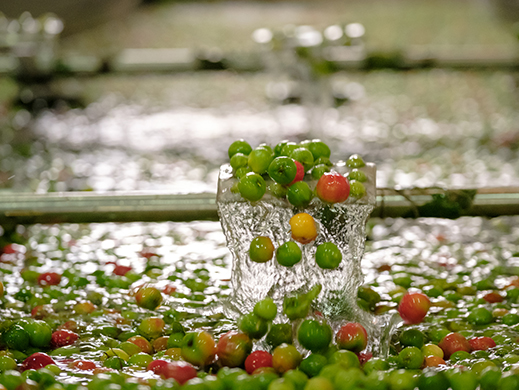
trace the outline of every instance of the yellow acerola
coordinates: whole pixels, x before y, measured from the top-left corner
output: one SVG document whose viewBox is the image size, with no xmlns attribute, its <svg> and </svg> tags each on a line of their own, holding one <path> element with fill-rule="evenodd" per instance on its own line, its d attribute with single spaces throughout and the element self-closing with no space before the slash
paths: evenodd
<svg viewBox="0 0 519 390">
<path fill-rule="evenodd" d="M 291 227 L 292 237 L 294 240 L 302 244 L 307 244 L 314 241 L 318 234 L 316 224 L 314 218 L 310 215 L 306 213 L 298 213 L 291 218 L 289 222 Z"/>
</svg>

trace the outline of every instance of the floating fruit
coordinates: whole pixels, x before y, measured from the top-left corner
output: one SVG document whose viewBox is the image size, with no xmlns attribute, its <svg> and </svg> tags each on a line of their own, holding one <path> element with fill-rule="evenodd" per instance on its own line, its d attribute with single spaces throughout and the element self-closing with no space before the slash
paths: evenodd
<svg viewBox="0 0 519 390">
<path fill-rule="evenodd" d="M 315 240 L 318 234 L 316 225 L 315 221 L 313 217 L 307 213 L 302 213 L 296 214 L 291 218 L 289 222 L 291 229 L 291 235 L 294 240 L 302 244 L 307 244 Z"/>
<path fill-rule="evenodd" d="M 325 172 L 320 178 L 316 186 L 316 194 L 323 202 L 330 203 L 336 203 L 343 202 L 349 197 L 350 191 L 350 186 L 346 178 L 340 174 L 335 172 Z"/>
<path fill-rule="evenodd" d="M 264 263 L 272 259 L 275 249 L 273 244 L 270 238 L 265 236 L 258 236 L 252 240 L 249 249 L 249 254 L 250 258 L 253 262 L 260 263 Z"/>
</svg>

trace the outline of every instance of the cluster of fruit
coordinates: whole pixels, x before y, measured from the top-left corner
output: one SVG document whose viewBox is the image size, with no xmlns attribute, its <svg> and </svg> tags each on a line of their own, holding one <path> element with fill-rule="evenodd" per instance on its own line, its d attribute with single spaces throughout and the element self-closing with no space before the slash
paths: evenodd
<svg viewBox="0 0 519 390">
<path fill-rule="evenodd" d="M 254 149 L 244 140 L 237 140 L 230 145 L 228 152 L 233 173 L 238 180 L 231 190 L 240 193 L 243 198 L 252 202 L 260 201 L 267 191 L 275 197 L 285 199 L 293 206 L 299 208 L 307 207 L 315 196 L 325 203 L 333 204 L 346 201 L 350 196 L 355 199 L 361 199 L 366 193 L 366 189 L 363 183 L 367 180 L 366 174 L 360 169 L 366 165 L 359 155 L 351 155 L 345 164 L 350 170 L 347 178 L 339 173 L 333 171 L 333 165 L 330 161 L 330 148 L 323 142 L 319 140 L 309 140 L 298 143 L 286 141 L 279 142 L 273 149 L 268 145 L 262 144 Z"/>
<path fill-rule="evenodd" d="M 222 334 L 218 341 L 206 330 L 186 331 L 178 321 L 165 322 L 163 318 L 153 316 L 144 318 L 138 327 L 139 334 L 130 337 L 125 341 L 104 351 L 100 358 L 102 366 L 89 359 L 54 359 L 71 354 L 79 336 L 72 320 L 53 332 L 45 321 L 30 319 L 19 320 L 2 334 L 2 342 L 13 351 L 19 350 L 36 351 L 51 348 L 53 353 L 35 352 L 26 357 L 19 367 L 11 354 L 0 354 L 0 390 L 16 390 L 29 383 L 40 384 L 34 387 L 54 390 L 141 389 L 171 390 L 180 387 L 193 390 L 257 389 L 272 390 L 316 390 L 350 389 L 345 384 L 349 377 L 358 382 L 368 380 L 363 372 L 369 374 L 369 383 L 380 379 L 387 363 L 365 351 L 369 336 L 361 323 L 345 322 L 333 336 L 332 328 L 317 313 L 310 319 L 311 304 L 322 289 L 318 284 L 307 293 L 286 298 L 283 304 L 283 312 L 293 323 L 273 324 L 278 308 L 270 297 L 256 303 L 253 311 L 241 317 L 238 322 L 238 329 Z M 402 299 L 399 310 L 403 319 L 409 323 L 420 323 L 428 312 L 428 299 L 422 294 L 407 294 Z M 60 384 L 57 379 L 65 362 L 71 369 L 92 372 L 96 374 L 86 388 L 73 384 Z M 141 368 L 162 378 L 162 382 L 151 378 L 146 381 L 132 382 L 115 374 L 129 365 L 136 369 Z M 398 357 L 400 366 L 410 369 L 422 363 L 421 351 L 411 346 L 402 350 Z M 154 308 L 158 305 L 153 287 L 143 286 L 135 295 L 136 302 L 142 307 Z M 461 350 L 459 339 L 448 335 L 439 347 L 451 354 Z M 264 338 L 269 350 L 253 350 L 253 341 Z M 441 349 L 429 344 L 426 349 L 435 357 Z M 162 357 L 154 356 L 152 351 L 163 351 Z M 437 361 L 431 358 L 428 365 Z M 113 387 L 121 381 L 121 387 Z M 164 336 L 167 327 L 169 336 Z"/>
<path fill-rule="evenodd" d="M 257 236 L 251 242 L 249 252 L 250 259 L 255 262 L 259 263 L 263 263 L 272 259 L 275 251 L 277 262 L 281 265 L 287 267 L 291 267 L 298 263 L 302 258 L 302 250 L 296 242 L 292 241 L 285 242 L 276 249 L 270 238 L 266 236 Z M 291 232 L 292 238 L 296 241 L 304 245 L 313 242 L 316 238 L 318 234 L 317 225 L 313 217 L 306 213 L 297 213 L 290 220 Z M 337 268 L 342 260 L 342 254 L 337 245 L 331 242 L 325 242 L 317 246 L 315 256 L 315 260 L 318 266 L 324 269 L 333 269 Z"/>
<path fill-rule="evenodd" d="M 166 259 L 161 258 L 162 268 L 151 268 L 140 274 L 116 262 L 100 272 L 106 264 L 97 258 L 99 268 L 91 275 L 84 275 L 71 264 L 70 255 L 54 261 L 56 272 L 41 272 L 9 260 L 13 246 L 3 248 L 0 260 L 4 272 L 0 286 L 0 390 L 168 390 L 180 388 L 188 390 L 367 390 L 506 390 L 519 388 L 519 345 L 517 341 L 519 334 L 519 279 L 515 265 L 503 267 L 502 258 L 494 259 L 482 243 L 476 242 L 473 252 L 467 250 L 467 244 L 429 242 L 430 251 L 417 260 L 415 248 L 423 250 L 424 240 L 412 248 L 413 258 L 391 265 L 384 262 L 377 264 L 378 279 L 358 291 L 359 300 L 374 314 L 398 312 L 405 323 L 393 336 L 388 356 L 371 356 L 364 348 L 366 337 L 359 324 L 346 323 L 332 332 L 324 319 L 311 309 L 311 302 L 320 291 L 317 285 L 309 293 L 287 298 L 282 307 L 265 298 L 235 324 L 223 317 L 194 317 L 187 302 L 200 305 L 200 297 L 210 295 L 218 280 L 211 280 L 205 263 L 175 261 L 170 274 Z M 503 240 L 495 244 L 496 254 L 518 246 L 516 232 L 510 234 L 511 247 Z M 445 257 L 445 247 L 456 248 L 460 257 L 466 252 L 466 263 L 453 263 L 453 258 Z M 154 274 L 172 282 L 159 290 L 148 283 Z M 153 251 L 142 251 L 148 267 L 160 265 Z M 272 319 L 278 307 L 291 322 L 282 324 Z M 186 313 L 170 308 L 171 302 L 183 302 Z M 191 302 L 182 291 L 183 284 L 193 290 Z M 200 267 L 201 272 L 187 274 L 188 267 Z M 506 226 L 512 231 L 516 220 L 510 220 Z M 381 259 L 387 259 L 387 250 L 380 250 Z M 255 350 L 252 344 L 257 337 L 261 339 Z M 207 288 L 201 288 L 205 276 Z M 484 279 L 479 273 L 489 271 Z M 129 287 L 134 280 L 135 291 Z M 32 258 L 26 255 L 25 264 Z"/>
</svg>

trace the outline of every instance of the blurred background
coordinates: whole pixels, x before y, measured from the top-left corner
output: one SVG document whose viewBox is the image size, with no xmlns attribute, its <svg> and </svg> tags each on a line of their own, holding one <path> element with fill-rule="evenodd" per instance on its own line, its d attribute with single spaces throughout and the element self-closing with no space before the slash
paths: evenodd
<svg viewBox="0 0 519 390">
<path fill-rule="evenodd" d="M 245 138 L 253 147 L 260 143 L 321 138 L 332 146 L 332 159 L 337 161 L 357 152 L 378 165 L 378 187 L 448 187 L 519 186 L 519 108 L 516 73 L 519 51 L 516 29 L 517 1 L 508 0 L 327 0 L 300 2 L 278 1 L 76 1 L 1 0 L 0 27 L 0 192 L 19 192 L 149 190 L 179 193 L 215 191 L 219 165 L 227 161 L 227 146 L 237 138 Z"/>
</svg>

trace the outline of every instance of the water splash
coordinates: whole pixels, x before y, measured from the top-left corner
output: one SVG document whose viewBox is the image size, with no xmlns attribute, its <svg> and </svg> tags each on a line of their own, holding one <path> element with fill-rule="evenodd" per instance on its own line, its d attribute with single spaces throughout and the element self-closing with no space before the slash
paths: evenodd
<svg viewBox="0 0 519 390">
<path fill-rule="evenodd" d="M 365 226 L 375 203 L 375 166 L 370 164 L 364 168 L 369 180 L 366 183 L 367 194 L 361 199 L 349 198 L 346 202 L 332 205 L 326 204 L 315 198 L 304 211 L 313 216 L 318 226 L 318 235 L 315 241 L 302 246 L 303 259 L 292 267 L 281 266 L 275 259 L 265 263 L 257 263 L 250 260 L 249 247 L 252 240 L 258 236 L 270 237 L 275 247 L 291 240 L 291 234 L 289 221 L 292 216 L 302 210 L 297 210 L 285 200 L 274 197 L 268 193 L 258 202 L 248 202 L 231 190 L 236 181 L 229 166 L 221 166 L 217 199 L 218 211 L 228 247 L 233 257 L 231 284 L 233 291 L 225 306 L 228 316 L 235 317 L 252 311 L 256 302 L 270 295 L 280 308 L 285 297 L 308 292 L 313 285 L 321 284 L 323 289 L 313 304 L 314 313 L 319 313 L 326 318 L 335 331 L 346 321 L 353 321 L 362 323 L 372 337 L 373 343 L 372 348 L 378 350 L 382 331 L 388 319 L 384 317 L 375 317 L 357 306 L 357 291 L 363 280 L 361 262 L 364 252 L 366 233 Z M 322 269 L 315 263 L 315 254 L 317 246 L 325 242 L 333 242 L 341 251 L 343 258 L 337 269 Z M 342 163 L 335 168 L 341 173 L 347 173 L 347 167 Z M 280 322 L 287 319 L 279 313 L 276 321 Z M 309 184 L 311 189 L 315 187 L 315 182 Z"/>
</svg>

